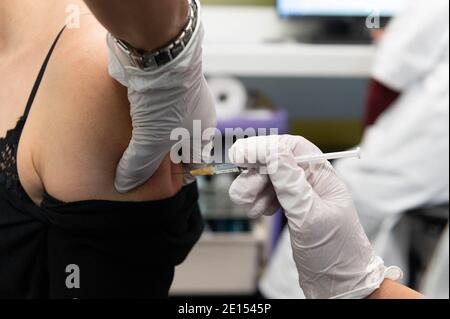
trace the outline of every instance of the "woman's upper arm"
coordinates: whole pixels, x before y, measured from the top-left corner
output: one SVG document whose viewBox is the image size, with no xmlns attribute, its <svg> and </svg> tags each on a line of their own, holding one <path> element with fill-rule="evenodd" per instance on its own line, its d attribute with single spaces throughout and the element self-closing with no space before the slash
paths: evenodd
<svg viewBox="0 0 450 319">
<path fill-rule="evenodd" d="M 187 21 L 188 15 L 188 1 L 172 0 L 136 0 L 132 1 L 114 0 L 105 1 L 99 0 L 85 0 L 86 3 L 97 18 L 105 27 L 113 35 L 131 44 L 136 48 L 152 51 L 165 45 L 180 34 Z"/>
<path fill-rule="evenodd" d="M 142 187 L 128 194 L 118 194 L 113 187 L 117 164 L 130 141 L 132 129 L 127 89 L 110 77 L 108 73 L 107 50 L 105 39 L 106 32 L 92 17 L 94 22 L 91 26 L 87 20 L 80 30 L 67 30 L 54 55 L 41 88 L 41 95 L 36 106 L 39 110 L 39 131 L 34 134 L 40 137 L 36 153 L 39 173 L 45 190 L 58 199 L 69 202 L 89 199 L 148 201 L 170 197 L 183 186 L 173 176 L 172 170 L 176 168 L 166 158 L 155 176 Z"/>
</svg>

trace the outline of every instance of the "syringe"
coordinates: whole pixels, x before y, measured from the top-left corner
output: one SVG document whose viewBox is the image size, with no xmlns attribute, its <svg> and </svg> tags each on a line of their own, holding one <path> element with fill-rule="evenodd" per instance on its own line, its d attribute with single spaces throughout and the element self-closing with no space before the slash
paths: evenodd
<svg viewBox="0 0 450 319">
<path fill-rule="evenodd" d="M 330 160 L 346 158 L 352 158 L 356 157 L 361 158 L 361 148 L 356 148 L 358 149 L 347 151 L 322 154 L 307 155 L 296 157 L 295 159 L 298 164 L 305 163 L 310 163 L 322 161 L 326 160 Z M 217 165 L 213 165 L 198 169 L 190 171 L 191 176 L 210 176 L 222 174 L 239 173 L 246 170 L 233 164 L 219 164 Z"/>
</svg>

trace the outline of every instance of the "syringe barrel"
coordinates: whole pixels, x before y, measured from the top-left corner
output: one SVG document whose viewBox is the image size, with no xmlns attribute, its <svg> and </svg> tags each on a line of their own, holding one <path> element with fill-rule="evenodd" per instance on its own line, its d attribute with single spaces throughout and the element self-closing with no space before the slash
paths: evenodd
<svg viewBox="0 0 450 319">
<path fill-rule="evenodd" d="M 362 149 L 358 148 L 357 149 L 349 151 L 330 153 L 322 154 L 308 155 L 296 157 L 295 159 L 297 163 L 313 162 L 325 160 L 330 160 L 346 158 L 360 157 L 361 155 L 361 150 Z"/>
</svg>

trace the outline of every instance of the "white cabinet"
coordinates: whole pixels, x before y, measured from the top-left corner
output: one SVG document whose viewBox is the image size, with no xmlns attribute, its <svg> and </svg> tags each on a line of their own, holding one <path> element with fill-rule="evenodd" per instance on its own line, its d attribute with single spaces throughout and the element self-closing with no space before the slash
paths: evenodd
<svg viewBox="0 0 450 319">
<path fill-rule="evenodd" d="M 270 224 L 268 219 L 262 219 L 255 223 L 252 233 L 237 234 L 205 233 L 182 265 L 177 267 L 174 282 L 171 289 L 171 295 L 193 296 L 198 295 L 203 296 L 220 295 L 253 295 L 257 290 L 258 278 L 268 251 L 268 237 Z"/>
</svg>

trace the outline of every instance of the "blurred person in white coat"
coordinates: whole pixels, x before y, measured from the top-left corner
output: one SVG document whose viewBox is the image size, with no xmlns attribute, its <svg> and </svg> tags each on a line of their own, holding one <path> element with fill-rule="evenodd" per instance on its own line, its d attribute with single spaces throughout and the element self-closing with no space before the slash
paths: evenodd
<svg viewBox="0 0 450 319">
<path fill-rule="evenodd" d="M 370 116 L 366 120 L 367 127 L 361 146 L 364 152 L 362 160 L 342 160 L 334 164 L 337 172 L 348 186 L 354 199 L 362 223 L 377 253 L 389 264 L 395 264 L 405 270 L 407 279 L 407 229 L 395 227 L 404 213 L 412 209 L 448 203 L 449 199 L 449 2 L 444 0 L 413 0 L 402 14 L 392 21 L 379 44 L 370 90 L 369 109 Z M 286 229 L 260 285 L 262 293 L 269 298 L 302 298 L 303 294 L 296 284 L 299 277 L 291 253 L 289 236 Z M 448 296 L 448 281 L 445 288 Z"/>
</svg>

